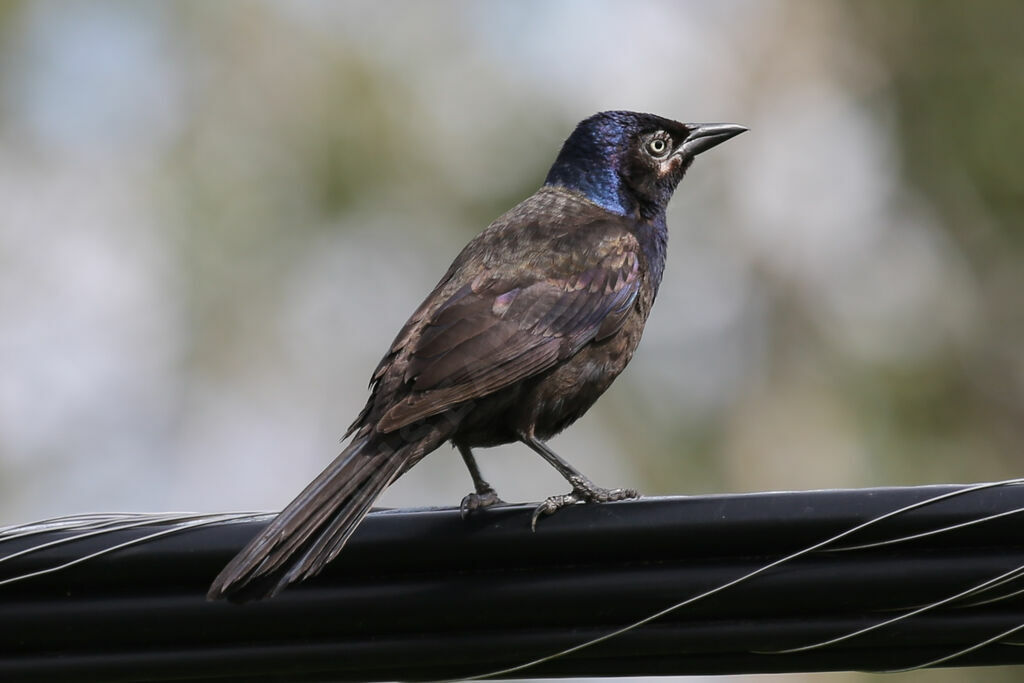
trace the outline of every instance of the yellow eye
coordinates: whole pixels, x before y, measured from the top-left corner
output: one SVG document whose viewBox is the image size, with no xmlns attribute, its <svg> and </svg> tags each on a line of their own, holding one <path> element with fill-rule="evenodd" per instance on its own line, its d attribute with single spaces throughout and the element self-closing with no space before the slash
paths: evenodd
<svg viewBox="0 0 1024 683">
<path fill-rule="evenodd" d="M 648 143 L 647 148 L 650 153 L 655 156 L 661 156 L 665 154 L 668 149 L 668 145 L 665 140 L 659 138 L 655 138 Z"/>
</svg>

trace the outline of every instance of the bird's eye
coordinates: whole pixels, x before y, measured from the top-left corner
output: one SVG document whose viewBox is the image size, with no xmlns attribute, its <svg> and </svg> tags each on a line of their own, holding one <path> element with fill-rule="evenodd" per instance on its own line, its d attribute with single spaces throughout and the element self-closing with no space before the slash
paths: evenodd
<svg viewBox="0 0 1024 683">
<path fill-rule="evenodd" d="M 655 156 L 660 156 L 664 155 L 668 148 L 666 141 L 660 138 L 655 138 L 648 143 L 647 148 L 650 153 Z"/>
</svg>

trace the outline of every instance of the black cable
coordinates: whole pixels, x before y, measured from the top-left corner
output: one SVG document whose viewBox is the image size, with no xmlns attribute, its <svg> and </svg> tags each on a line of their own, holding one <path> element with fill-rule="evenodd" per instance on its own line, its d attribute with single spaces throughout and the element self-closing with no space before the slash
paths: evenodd
<svg viewBox="0 0 1024 683">
<path fill-rule="evenodd" d="M 751 573 L 751 578 L 686 605 L 632 631 L 512 674 L 516 677 L 723 673 L 902 668 L 940 660 L 1024 624 L 1024 579 L 1024 546 L 1017 509 L 1024 509 L 1024 486 L 1004 485 L 977 490 L 952 486 L 664 498 L 567 508 L 529 530 L 531 506 L 492 508 L 462 519 L 456 510 L 381 511 L 370 515 L 345 550 L 323 575 L 265 602 L 240 606 L 204 601 L 205 587 L 222 566 L 266 521 L 224 522 L 225 516 L 120 517 L 90 536 L 105 518 L 0 533 L 0 680 L 424 680 L 466 677 L 505 669 L 568 649 Z M 994 642 L 943 663 L 959 665 L 1024 663 L 1024 648 Z M 768 565 L 900 508 L 942 496 L 947 497 L 882 520 L 835 542 L 760 571 Z M 1001 575 L 1006 579 L 981 594 L 965 595 Z M 106 554 L 103 549 L 163 534 Z M 39 573 L 99 553 L 64 570 Z"/>
</svg>

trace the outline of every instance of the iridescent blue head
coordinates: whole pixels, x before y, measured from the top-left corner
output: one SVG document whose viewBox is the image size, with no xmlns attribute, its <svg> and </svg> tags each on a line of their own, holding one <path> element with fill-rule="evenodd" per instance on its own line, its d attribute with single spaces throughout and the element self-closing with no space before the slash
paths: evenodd
<svg viewBox="0 0 1024 683">
<path fill-rule="evenodd" d="M 744 127 L 732 124 L 685 124 L 650 114 L 622 111 L 609 111 L 596 114 L 582 121 L 566 141 L 546 179 L 545 185 L 564 187 L 579 192 L 608 211 L 621 215 L 634 215 L 649 220 L 664 212 L 673 192 L 696 155 L 745 131 Z"/>
</svg>

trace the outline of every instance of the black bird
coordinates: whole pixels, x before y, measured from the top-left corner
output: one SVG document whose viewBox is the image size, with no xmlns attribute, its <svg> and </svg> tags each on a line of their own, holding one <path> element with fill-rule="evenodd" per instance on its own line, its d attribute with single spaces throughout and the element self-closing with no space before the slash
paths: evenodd
<svg viewBox="0 0 1024 683">
<path fill-rule="evenodd" d="M 242 600 L 273 596 L 291 583 L 314 576 L 335 557 L 383 490 L 430 452 L 449 440 L 462 454 L 476 488 L 462 502 L 463 513 L 502 501 L 482 477 L 470 449 L 521 441 L 550 463 L 573 487 L 569 494 L 550 497 L 535 510 L 533 520 L 576 502 L 602 502 L 637 497 L 635 490 L 599 488 L 543 443 L 582 416 L 626 366 L 636 348 L 662 279 L 667 241 L 666 204 L 695 156 L 747 130 L 734 124 L 684 124 L 649 114 L 610 110 L 582 120 L 564 144 L 542 187 L 479 234 L 463 249 L 438 284 L 403 327 L 372 376 L 369 401 L 345 434 L 353 439 L 340 455 L 222 570 L 209 589 L 208 598 Z"/>
</svg>

